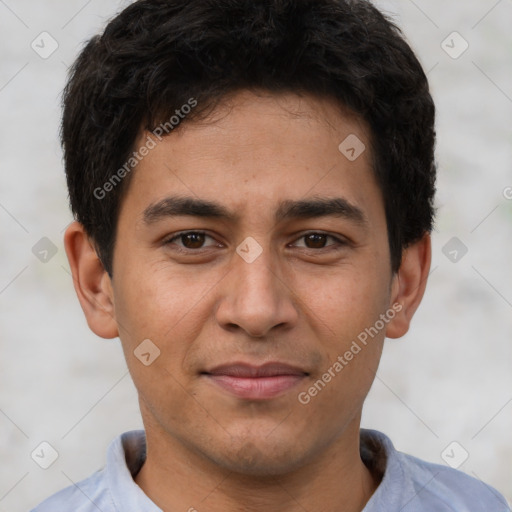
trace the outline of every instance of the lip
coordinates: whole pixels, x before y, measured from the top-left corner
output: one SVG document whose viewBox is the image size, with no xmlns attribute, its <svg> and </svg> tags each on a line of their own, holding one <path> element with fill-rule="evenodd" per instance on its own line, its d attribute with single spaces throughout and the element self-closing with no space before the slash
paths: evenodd
<svg viewBox="0 0 512 512">
<path fill-rule="evenodd" d="M 266 400 L 284 394 L 308 376 L 308 372 L 289 364 L 277 362 L 269 362 L 258 366 L 239 362 L 218 366 L 201 374 L 208 380 L 236 397 L 251 400 Z"/>
</svg>

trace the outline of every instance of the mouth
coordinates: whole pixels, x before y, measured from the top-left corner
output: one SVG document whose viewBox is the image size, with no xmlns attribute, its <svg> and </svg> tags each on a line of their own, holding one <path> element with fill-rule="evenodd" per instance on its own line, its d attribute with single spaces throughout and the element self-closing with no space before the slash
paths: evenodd
<svg viewBox="0 0 512 512">
<path fill-rule="evenodd" d="M 237 397 L 249 400 L 267 400 L 284 394 L 299 384 L 309 373 L 299 368 L 284 363 L 271 362 L 258 366 L 243 363 L 237 363 L 222 365 L 200 374 L 206 378 L 215 385 Z"/>
</svg>

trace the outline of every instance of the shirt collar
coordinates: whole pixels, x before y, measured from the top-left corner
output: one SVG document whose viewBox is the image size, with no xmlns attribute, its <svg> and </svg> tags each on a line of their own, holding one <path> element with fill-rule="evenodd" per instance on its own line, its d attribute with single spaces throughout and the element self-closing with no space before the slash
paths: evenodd
<svg viewBox="0 0 512 512">
<path fill-rule="evenodd" d="M 108 485 L 116 510 L 139 510 L 147 512 L 164 512 L 160 508 L 155 505 L 135 482 L 134 478 L 144 463 L 146 456 L 146 443 L 145 432 L 142 430 L 137 430 L 124 433 L 113 441 L 108 449 L 106 471 L 107 475 Z"/>
<path fill-rule="evenodd" d="M 109 488 L 113 502 L 118 510 L 143 510 L 147 512 L 164 512 L 155 505 L 135 482 L 134 479 L 144 463 L 146 456 L 146 439 L 144 430 L 137 430 L 124 433 L 113 441 L 108 450 L 106 471 Z M 382 510 L 393 510 L 398 509 L 405 495 L 415 496 L 414 489 L 403 488 L 405 483 L 408 488 L 406 479 L 396 452 L 389 438 L 378 431 L 361 429 L 360 442 L 361 458 L 368 468 L 382 477 L 381 483 L 362 512 L 376 512 Z"/>
</svg>

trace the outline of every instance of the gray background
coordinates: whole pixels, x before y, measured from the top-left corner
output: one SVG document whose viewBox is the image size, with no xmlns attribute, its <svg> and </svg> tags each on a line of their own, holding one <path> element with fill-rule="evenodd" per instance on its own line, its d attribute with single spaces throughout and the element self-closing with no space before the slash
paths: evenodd
<svg viewBox="0 0 512 512">
<path fill-rule="evenodd" d="M 439 212 L 433 247 L 433 270 L 426 296 L 408 335 L 401 340 L 388 340 L 379 372 L 364 410 L 363 425 L 385 431 L 399 449 L 428 460 L 444 464 L 441 454 L 452 441 L 460 443 L 446 452 L 457 462 L 465 449 L 470 455 L 460 469 L 491 484 L 512 501 L 512 270 L 512 199 L 512 158 L 512 34 L 512 0 L 403 0 L 377 2 L 397 20 L 427 70 L 438 109 Z M 0 0 L 0 107 L 2 114 L 0 128 L 0 234 L 1 238 L 0 297 L 0 512 L 23 512 L 56 490 L 82 479 L 103 465 L 107 443 L 122 431 L 142 427 L 134 388 L 129 379 L 118 340 L 107 341 L 97 338 L 88 329 L 74 293 L 61 239 L 70 218 L 58 139 L 60 93 L 68 70 L 84 40 L 96 33 L 110 16 L 129 2 L 85 0 Z M 44 471 L 30 456 L 43 440 L 49 442 L 60 454 L 54 464 Z M 441 43 L 455 30 L 470 46 L 457 60 L 448 55 Z M 40 43 L 43 30 L 51 34 L 60 47 L 45 60 L 30 47 L 33 40 Z M 463 41 L 451 35 L 444 46 L 452 54 L 461 50 Z M 58 251 L 44 263 L 45 236 Z M 455 263 L 452 245 L 442 249 L 454 236 L 460 241 Z M 460 242 L 469 249 L 462 258 Z"/>
</svg>

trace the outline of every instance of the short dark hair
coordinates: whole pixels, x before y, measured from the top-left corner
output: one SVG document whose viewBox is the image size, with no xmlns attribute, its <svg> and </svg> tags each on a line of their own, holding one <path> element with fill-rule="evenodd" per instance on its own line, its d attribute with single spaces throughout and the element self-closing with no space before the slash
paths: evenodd
<svg viewBox="0 0 512 512">
<path fill-rule="evenodd" d="M 434 157 L 435 135 L 435 111 L 426 76 L 418 60 L 397 26 L 367 0 L 139 0 L 130 5 L 109 22 L 103 33 L 90 39 L 72 67 L 63 95 L 63 118 L 61 135 L 71 207 L 74 215 L 94 242 L 105 269 L 112 276 L 112 260 L 119 208 L 131 176 L 127 165 L 142 129 L 153 131 L 160 124 L 172 129 L 169 120 L 181 106 L 196 103 L 182 122 L 190 122 L 212 111 L 228 94 L 243 90 L 263 90 L 271 93 L 292 92 L 330 98 L 363 118 L 370 128 L 374 171 L 384 198 L 392 268 L 396 272 L 401 263 L 402 250 L 432 230 L 436 167 Z M 118 173 L 119 183 L 111 181 Z"/>
</svg>

